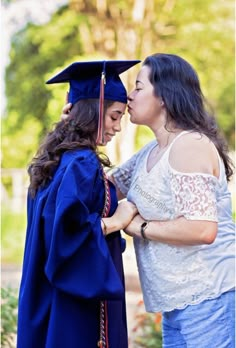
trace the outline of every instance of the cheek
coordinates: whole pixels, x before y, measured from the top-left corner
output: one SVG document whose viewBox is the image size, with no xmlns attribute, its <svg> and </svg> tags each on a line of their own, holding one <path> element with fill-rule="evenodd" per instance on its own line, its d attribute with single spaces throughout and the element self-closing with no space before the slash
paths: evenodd
<svg viewBox="0 0 236 348">
<path fill-rule="evenodd" d="M 138 103 L 136 108 L 135 109 L 135 116 L 140 117 L 140 116 L 148 114 L 150 110 L 150 106 L 151 106 L 148 100 L 149 99 L 144 99 Z"/>
<path fill-rule="evenodd" d="M 150 115 L 154 113 L 155 114 L 159 112 L 160 108 L 159 101 L 158 103 L 157 99 L 152 96 L 148 95 L 150 96 L 147 96 L 141 106 L 143 112 L 150 114 Z"/>
<path fill-rule="evenodd" d="M 111 118 L 105 118 L 104 123 L 104 128 L 105 130 L 111 128 L 111 123 L 112 123 L 110 119 Z"/>
<path fill-rule="evenodd" d="M 145 124 L 147 123 L 155 117 L 158 112 L 157 108 L 156 103 L 153 103 L 152 100 L 148 101 L 148 99 L 144 99 L 143 101 L 137 104 L 136 105 L 134 109 L 134 110 L 131 111 L 130 116 L 130 121 L 137 124 Z"/>
</svg>

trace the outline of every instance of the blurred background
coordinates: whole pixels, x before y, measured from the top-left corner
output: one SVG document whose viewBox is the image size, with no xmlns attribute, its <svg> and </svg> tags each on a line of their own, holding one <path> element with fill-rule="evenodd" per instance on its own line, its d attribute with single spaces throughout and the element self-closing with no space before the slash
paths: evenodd
<svg viewBox="0 0 236 348">
<path fill-rule="evenodd" d="M 52 86 L 45 85 L 45 81 L 74 61 L 105 59 L 143 59 L 148 55 L 158 52 L 172 53 L 180 55 L 191 63 L 198 72 L 204 94 L 213 108 L 220 128 L 226 137 L 234 161 L 235 137 L 235 5 L 235 0 L 70 0 L 1 0 L 1 29 L 2 33 L 1 46 L 1 172 L 1 226 L 2 300 L 2 323 L 1 327 L 3 347 L 14 347 L 17 296 L 22 262 L 26 222 L 26 195 L 28 183 L 27 168 L 43 136 L 59 118 L 64 104 L 68 87 L 64 84 Z M 132 242 L 128 239 L 126 252 L 124 256 L 126 275 L 130 347 L 161 347 L 160 315 L 150 316 L 144 313 Z M 123 120 L 123 130 L 107 148 L 107 153 L 115 165 L 121 163 L 154 137 L 146 127 L 131 125 L 128 115 Z M 139 65 L 120 76 L 128 89 L 132 90 Z M 235 194 L 232 181 L 230 186 L 234 203 Z"/>
</svg>

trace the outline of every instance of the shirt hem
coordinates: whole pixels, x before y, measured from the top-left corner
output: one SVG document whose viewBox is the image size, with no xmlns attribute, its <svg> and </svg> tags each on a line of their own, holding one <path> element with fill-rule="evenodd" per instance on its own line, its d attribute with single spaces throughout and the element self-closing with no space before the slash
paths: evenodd
<svg viewBox="0 0 236 348">
<path fill-rule="evenodd" d="M 183 305 L 181 305 L 173 307 L 167 307 L 163 309 L 158 308 L 156 309 L 149 309 L 145 306 L 146 311 L 149 313 L 156 313 L 160 312 L 162 313 L 166 312 L 170 312 L 174 310 L 182 310 L 189 306 L 196 305 L 208 300 L 212 300 L 216 299 L 226 292 L 235 291 L 235 287 L 233 287 L 231 286 L 230 288 L 223 290 L 219 293 L 213 296 L 209 296 L 204 298 L 202 298 L 198 301 L 190 302 Z"/>
</svg>

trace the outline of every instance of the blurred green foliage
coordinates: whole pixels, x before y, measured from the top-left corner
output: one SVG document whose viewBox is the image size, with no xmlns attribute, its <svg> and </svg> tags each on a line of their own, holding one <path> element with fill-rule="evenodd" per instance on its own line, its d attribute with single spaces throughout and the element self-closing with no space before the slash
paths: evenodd
<svg viewBox="0 0 236 348">
<path fill-rule="evenodd" d="M 28 24 L 13 36 L 10 57 L 10 63 L 6 71 L 6 84 L 7 106 L 2 123 L 2 168 L 14 167 L 19 168 L 26 166 L 34 155 L 40 141 L 47 130 L 51 128 L 52 123 L 59 120 L 66 93 L 68 86 L 63 84 L 52 87 L 45 85 L 45 81 L 72 61 L 103 58 L 114 59 L 132 59 L 137 58 L 144 59 L 147 55 L 157 52 L 166 52 L 178 54 L 189 61 L 198 71 L 204 93 L 215 110 L 219 125 L 225 134 L 231 147 L 234 148 L 234 39 L 234 0 L 192 0 L 190 4 L 188 0 L 151 0 L 147 2 L 119 1 L 106 0 L 98 6 L 96 2 L 92 0 L 85 1 L 71 0 L 68 5 L 64 5 L 54 14 L 49 22 L 43 25 Z M 134 136 L 133 142 L 137 149 L 154 137 L 145 127 L 137 127 L 137 132 Z M 130 75 L 127 85 L 129 90 L 134 86 L 135 75 Z M 144 7 L 137 7 L 142 3 Z"/>
<path fill-rule="evenodd" d="M 17 306 L 18 302 L 17 295 L 17 290 L 13 289 L 9 287 L 10 288 L 1 288 L 1 347 L 4 348 L 15 348 L 15 339 L 17 323 Z"/>
</svg>

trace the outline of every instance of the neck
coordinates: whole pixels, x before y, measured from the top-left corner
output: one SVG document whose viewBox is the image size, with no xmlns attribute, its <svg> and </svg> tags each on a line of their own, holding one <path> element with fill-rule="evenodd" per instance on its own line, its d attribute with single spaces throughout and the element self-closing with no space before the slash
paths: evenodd
<svg viewBox="0 0 236 348">
<path fill-rule="evenodd" d="M 166 129 L 162 124 L 162 126 L 153 130 L 154 133 L 159 146 L 159 149 L 163 149 L 169 145 L 170 143 L 182 130 L 175 127 L 169 127 Z"/>
<path fill-rule="evenodd" d="M 150 129 L 152 130 L 156 138 L 158 145 L 159 150 L 166 148 L 170 143 L 176 136 L 178 134 L 184 130 L 179 128 L 175 125 L 176 124 L 169 122 L 166 126 L 167 120 L 166 109 L 163 109 L 161 113 L 156 117 L 153 123 L 149 124 Z"/>
</svg>

